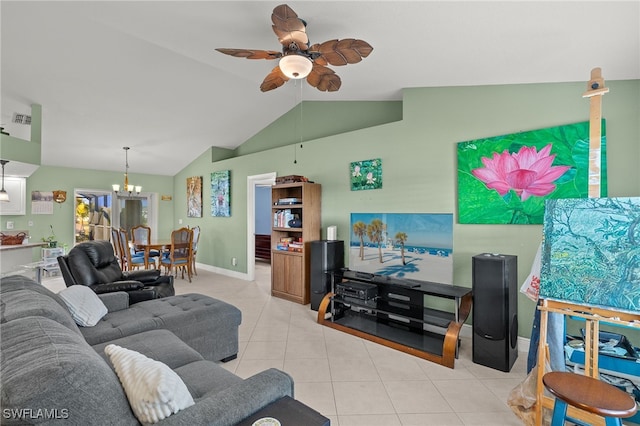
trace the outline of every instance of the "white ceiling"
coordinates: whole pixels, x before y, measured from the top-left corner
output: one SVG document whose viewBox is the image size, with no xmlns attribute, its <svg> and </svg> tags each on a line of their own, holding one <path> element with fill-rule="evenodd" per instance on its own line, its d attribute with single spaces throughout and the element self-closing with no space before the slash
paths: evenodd
<svg viewBox="0 0 640 426">
<path fill-rule="evenodd" d="M 1 26 L 1 124 L 14 136 L 29 139 L 29 127 L 10 123 L 14 113 L 29 113 L 32 102 L 43 105 L 42 164 L 119 171 L 124 170 L 124 146 L 129 146 L 130 172 L 174 175 L 211 146 L 235 148 L 303 100 L 401 100 L 403 88 L 424 87 L 585 81 L 585 86 L 592 68 L 601 66 L 605 80 L 640 79 L 640 0 L 630 1 L 351 1 L 294 1 L 288 3 L 306 23 L 311 43 L 351 37 L 366 40 L 375 48 L 369 57 L 357 64 L 332 68 L 343 78 L 340 91 L 326 94 L 308 85 L 289 82 L 275 91 L 261 93 L 258 86 L 276 64 L 272 61 L 239 59 L 213 51 L 218 47 L 281 50 L 271 27 L 270 14 L 279 1 L 40 1 L 0 1 Z"/>
</svg>

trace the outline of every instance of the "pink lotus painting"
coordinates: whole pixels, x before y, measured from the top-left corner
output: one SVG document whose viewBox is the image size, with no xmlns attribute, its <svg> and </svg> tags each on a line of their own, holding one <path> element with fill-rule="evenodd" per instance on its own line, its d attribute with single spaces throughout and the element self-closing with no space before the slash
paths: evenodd
<svg viewBox="0 0 640 426">
<path fill-rule="evenodd" d="M 539 224 L 543 222 L 545 200 L 549 198 L 586 198 L 588 194 L 589 138 L 589 122 L 573 124 L 458 143 L 458 223 L 497 224 Z M 601 166 L 603 179 L 601 185 L 602 196 L 606 196 L 605 125 L 602 121 L 602 141 Z"/>
</svg>

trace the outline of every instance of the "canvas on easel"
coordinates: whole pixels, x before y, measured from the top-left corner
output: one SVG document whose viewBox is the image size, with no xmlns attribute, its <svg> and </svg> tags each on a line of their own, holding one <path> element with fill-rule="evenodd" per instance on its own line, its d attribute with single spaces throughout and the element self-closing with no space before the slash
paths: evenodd
<svg viewBox="0 0 640 426">
<path fill-rule="evenodd" d="M 640 311 L 640 197 L 620 197 L 616 198 L 600 198 L 547 200 L 545 212 L 540 297 L 636 313 Z"/>
</svg>

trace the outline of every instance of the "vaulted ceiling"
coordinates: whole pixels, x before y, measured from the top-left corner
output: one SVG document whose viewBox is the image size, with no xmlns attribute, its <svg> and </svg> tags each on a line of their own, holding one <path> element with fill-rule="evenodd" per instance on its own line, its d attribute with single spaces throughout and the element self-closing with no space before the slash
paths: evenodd
<svg viewBox="0 0 640 426">
<path fill-rule="evenodd" d="M 123 170 L 123 146 L 129 146 L 130 172 L 174 175 L 211 146 L 234 149 L 303 100 L 400 100 L 402 88 L 587 81 L 592 68 L 601 67 L 606 80 L 640 79 L 640 1 L 297 1 L 288 3 L 306 23 L 311 43 L 354 37 L 368 41 L 375 50 L 360 63 L 333 68 L 343 81 L 340 91 L 329 93 L 292 81 L 275 90 L 263 94 L 258 87 L 277 62 L 236 58 L 214 51 L 218 47 L 278 50 L 282 49 L 271 28 L 271 12 L 280 2 L 248 1 L 1 1 L 1 125 L 14 136 L 29 139 L 28 126 L 11 123 L 14 113 L 29 113 L 32 102 L 43 106 L 42 164 L 119 171 Z"/>
</svg>

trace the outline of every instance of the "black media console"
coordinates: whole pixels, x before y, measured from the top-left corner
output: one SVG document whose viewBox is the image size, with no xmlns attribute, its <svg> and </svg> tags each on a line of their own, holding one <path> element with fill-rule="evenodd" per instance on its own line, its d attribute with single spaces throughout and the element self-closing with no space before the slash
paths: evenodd
<svg viewBox="0 0 640 426">
<path fill-rule="evenodd" d="M 331 292 L 324 297 L 318 310 L 318 322 L 325 325 L 446 366 L 453 369 L 458 347 L 460 329 L 470 313 L 472 302 L 472 288 L 439 283 L 398 278 L 344 269 L 331 272 Z M 449 311 L 433 307 L 435 299 L 449 299 L 454 307 Z"/>
</svg>

